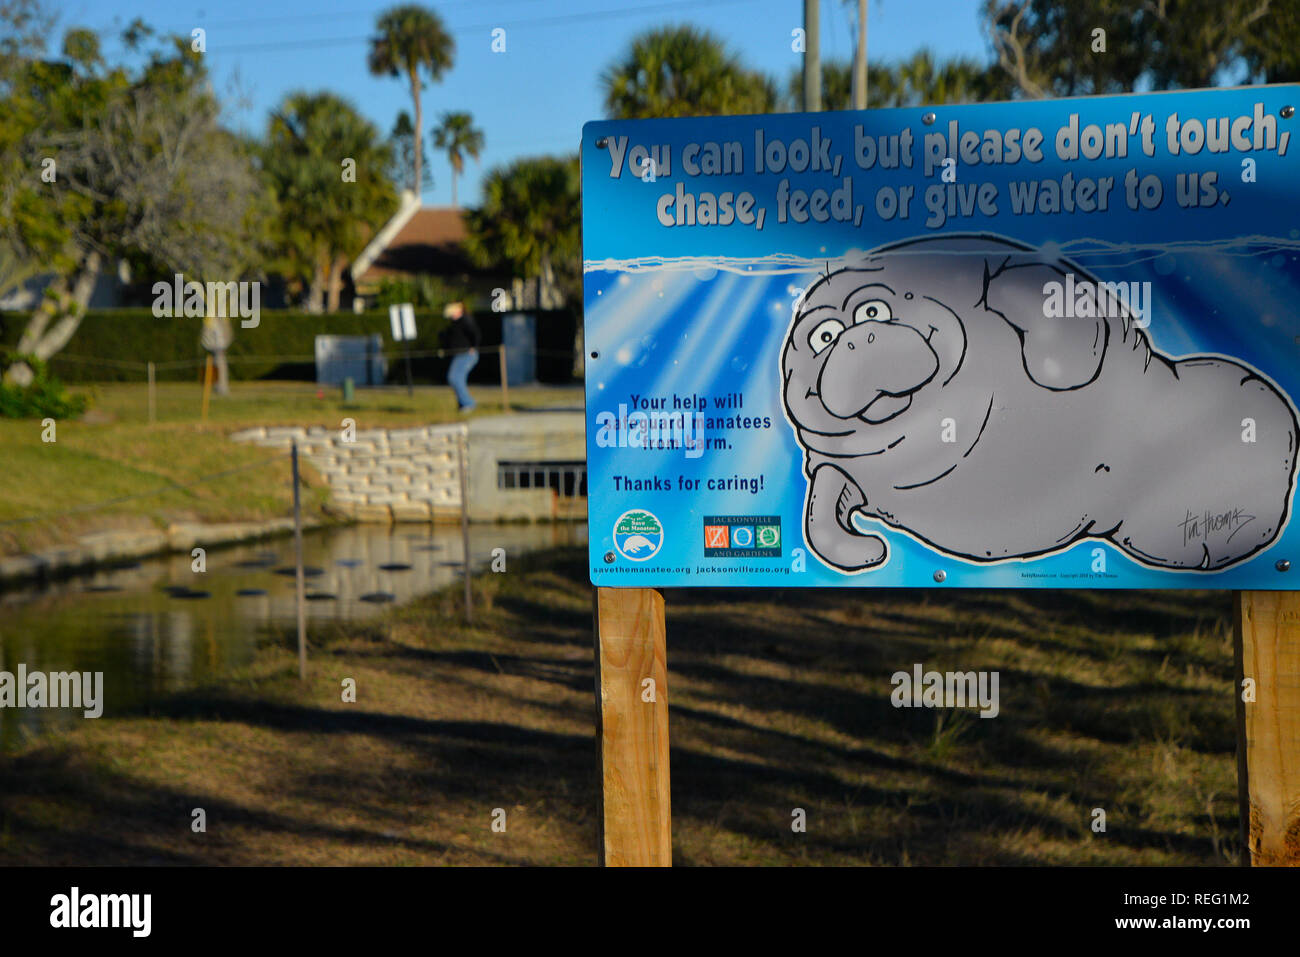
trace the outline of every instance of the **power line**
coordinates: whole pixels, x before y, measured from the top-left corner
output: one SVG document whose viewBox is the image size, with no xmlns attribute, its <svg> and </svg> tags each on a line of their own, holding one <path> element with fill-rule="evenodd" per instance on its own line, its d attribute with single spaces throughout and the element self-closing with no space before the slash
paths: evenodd
<svg viewBox="0 0 1300 957">
<path fill-rule="evenodd" d="M 318 22 L 325 20 L 338 20 L 364 16 L 369 17 L 375 16 L 374 8 L 363 10 L 339 11 L 320 13 L 244 18 L 214 21 L 198 19 L 191 25 L 206 28 L 281 23 L 296 23 L 305 21 Z M 544 0 L 452 0 L 439 4 L 439 13 L 445 8 L 463 7 L 471 5 L 481 8 L 491 2 L 503 4 L 538 3 Z"/>
<path fill-rule="evenodd" d="M 498 20 L 458 28 L 448 31 L 455 35 L 464 35 L 497 28 L 515 28 L 523 26 L 551 26 L 570 23 L 621 18 L 678 10 L 697 10 L 703 8 L 752 2 L 752 0 L 678 0 L 673 2 L 623 9 L 512 20 Z M 239 53 L 297 49 L 321 49 L 369 42 L 371 34 L 342 37 L 279 41 L 221 46 L 209 52 Z"/>
</svg>

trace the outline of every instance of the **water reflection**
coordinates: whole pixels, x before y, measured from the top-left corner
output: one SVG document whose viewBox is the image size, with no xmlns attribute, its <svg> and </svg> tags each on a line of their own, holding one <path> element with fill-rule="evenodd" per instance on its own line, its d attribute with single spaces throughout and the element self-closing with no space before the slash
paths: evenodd
<svg viewBox="0 0 1300 957">
<path fill-rule="evenodd" d="M 208 680 L 249 661 L 268 626 L 291 626 L 296 620 L 292 537 L 207 553 L 205 573 L 193 573 L 190 556 L 178 555 L 125 564 L 56 583 L 0 593 L 0 670 L 16 675 L 20 662 L 30 671 L 104 671 L 104 720 L 141 707 L 157 696 Z M 357 526 L 306 534 L 303 563 L 319 571 L 306 579 L 308 627 L 370 619 L 384 613 L 390 602 L 403 603 L 459 580 L 464 555 L 459 527 Z M 585 524 L 474 526 L 470 527 L 470 560 L 476 570 L 488 566 L 493 548 L 505 548 L 508 561 L 536 548 L 586 542 Z M 9 750 L 42 731 L 84 720 L 79 710 L 0 708 L 0 750 Z"/>
</svg>

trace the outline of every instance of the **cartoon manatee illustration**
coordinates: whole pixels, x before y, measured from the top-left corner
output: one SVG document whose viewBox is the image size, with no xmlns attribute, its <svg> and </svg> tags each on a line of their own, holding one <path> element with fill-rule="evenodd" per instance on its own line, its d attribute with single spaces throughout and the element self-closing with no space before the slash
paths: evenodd
<svg viewBox="0 0 1300 957">
<path fill-rule="evenodd" d="M 854 522 L 876 520 L 940 551 L 976 563 L 1045 555 L 1087 538 L 1108 540 L 1141 564 L 1166 569 L 1209 571 L 1227 568 L 1273 543 L 1286 524 L 1295 480 L 1299 426 L 1292 402 L 1257 371 L 1220 356 L 1163 356 L 1118 299 L 1084 269 L 1017 243 L 984 234 L 921 238 L 876 249 L 852 266 L 829 273 L 806 291 L 792 322 L 781 358 L 785 411 L 806 457 L 805 539 L 822 563 L 851 574 L 886 562 L 887 543 Z M 1044 286 L 1072 275 L 1092 305 L 1067 318 L 1047 316 Z"/>
<path fill-rule="evenodd" d="M 653 551 L 656 547 L 649 539 L 642 535 L 633 535 L 624 542 L 621 549 L 628 555 L 636 555 L 643 551 Z"/>
</svg>

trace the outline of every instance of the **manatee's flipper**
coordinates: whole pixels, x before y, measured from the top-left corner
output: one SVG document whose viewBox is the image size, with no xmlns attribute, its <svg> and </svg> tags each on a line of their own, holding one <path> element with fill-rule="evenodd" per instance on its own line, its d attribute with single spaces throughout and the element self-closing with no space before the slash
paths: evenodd
<svg viewBox="0 0 1300 957">
<path fill-rule="evenodd" d="M 855 572 L 883 563 L 888 552 L 884 540 L 876 535 L 864 534 L 852 526 L 851 513 L 865 504 L 866 500 L 860 488 L 841 470 L 831 464 L 823 464 L 815 470 L 810 486 L 805 522 L 805 540 L 822 561 L 841 570 Z"/>
<path fill-rule="evenodd" d="M 1048 390 L 1059 391 L 1078 389 L 1093 382 L 1099 374 L 1108 343 L 1109 327 L 1101 310 L 1116 307 L 1109 299 L 1099 303 L 1091 285 L 1082 285 L 1080 295 L 1091 300 L 1091 316 L 1066 318 L 1048 316 L 1044 290 L 1052 283 L 1063 289 L 1066 279 L 1065 267 L 1035 261 L 1019 262 L 1013 259 L 986 275 L 983 302 L 988 310 L 1001 316 L 1015 331 L 1021 342 L 1023 368 L 1032 381 Z M 1081 279 L 1089 280 L 1088 274 L 1083 273 Z"/>
</svg>

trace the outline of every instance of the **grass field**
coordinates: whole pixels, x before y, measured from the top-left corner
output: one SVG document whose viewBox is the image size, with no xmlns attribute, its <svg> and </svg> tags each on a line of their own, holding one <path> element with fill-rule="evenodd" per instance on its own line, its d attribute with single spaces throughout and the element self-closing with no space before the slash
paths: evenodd
<svg viewBox="0 0 1300 957">
<path fill-rule="evenodd" d="M 974 591 L 926 592 L 770 589 L 667 591 L 674 862 L 681 864 L 922 864 L 1217 865 L 1235 863 L 1238 850 L 1229 594 L 1201 592 Z M 565 547 L 511 561 L 508 573 L 475 578 L 479 607 L 472 629 L 459 622 L 458 586 L 391 613 L 381 624 L 313 634 L 309 682 L 298 684 L 289 635 L 269 635 L 255 665 L 218 685 L 178 696 L 150 713 L 90 722 L 0 759 L 0 864 L 583 864 L 596 860 L 596 769 L 590 589 L 583 550 Z M 998 670 L 1001 713 L 988 721 L 966 711 L 894 709 L 889 676 L 919 663 L 934 670 Z M 341 702 L 341 680 L 356 679 L 357 703 Z M 791 832 L 792 809 L 807 811 L 807 833 Z M 192 809 L 206 810 L 207 833 L 191 832 Z M 490 829 L 495 808 L 507 812 L 506 833 Z M 1107 814 L 1104 834 L 1090 828 L 1098 807 Z"/>
<path fill-rule="evenodd" d="M 67 543 L 88 532 L 125 528 L 153 528 L 177 521 L 245 521 L 287 516 L 291 507 L 289 456 L 229 442 L 228 434 L 252 425 L 322 425 L 338 429 L 344 417 L 354 418 L 358 429 L 437 423 L 458 420 L 454 397 L 447 387 L 417 389 L 413 398 L 403 390 L 359 390 L 353 403 L 343 404 L 339 389 L 318 390 L 311 383 L 235 382 L 230 396 L 211 399 L 208 423 L 200 423 L 201 387 L 190 383 L 164 383 L 157 385 L 157 423 L 149 425 L 146 388 L 138 385 L 116 384 L 74 389 L 91 395 L 94 405 L 85 421 L 56 422 L 56 442 L 43 442 L 40 420 L 0 420 L 0 556 Z M 510 390 L 512 407 L 574 401 L 574 392 L 535 387 Z M 477 388 L 477 417 L 501 412 L 499 389 Z M 311 474 L 307 508 L 315 509 L 326 492 Z M 129 496 L 140 496 L 100 509 L 87 507 Z M 244 466 L 248 469 L 224 478 L 202 479 Z M 13 523 L 37 515 L 41 520 Z"/>
</svg>

